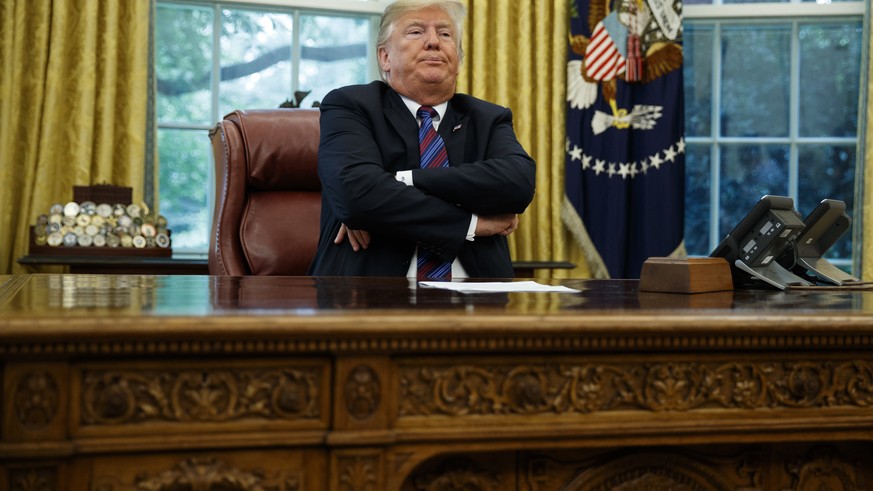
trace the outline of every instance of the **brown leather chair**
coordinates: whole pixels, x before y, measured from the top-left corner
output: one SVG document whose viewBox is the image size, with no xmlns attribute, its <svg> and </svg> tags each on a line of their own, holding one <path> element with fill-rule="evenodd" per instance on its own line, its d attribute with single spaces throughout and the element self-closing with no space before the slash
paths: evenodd
<svg viewBox="0 0 873 491">
<path fill-rule="evenodd" d="M 319 141 L 319 111 L 315 109 L 236 110 L 228 115 L 210 132 L 216 168 L 216 193 L 208 261 L 209 273 L 213 275 L 305 275 L 315 254 L 319 232 L 321 201 L 321 186 L 317 174 L 317 153 Z"/>
</svg>

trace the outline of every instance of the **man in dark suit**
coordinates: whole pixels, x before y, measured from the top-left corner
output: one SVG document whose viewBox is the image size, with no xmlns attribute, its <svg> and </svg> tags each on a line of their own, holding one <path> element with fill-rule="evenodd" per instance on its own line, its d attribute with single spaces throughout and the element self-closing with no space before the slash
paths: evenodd
<svg viewBox="0 0 873 491">
<path fill-rule="evenodd" d="M 415 276 L 420 267 L 413 258 L 430 255 L 451 264 L 452 277 L 511 277 L 513 273 L 506 236 L 518 227 L 518 217 L 532 201 L 535 185 L 535 164 L 515 138 L 510 110 L 454 91 L 462 57 L 460 43 L 466 8 L 455 0 L 399 0 L 386 7 L 377 41 L 378 59 L 384 81 L 332 90 L 322 101 L 319 173 L 323 189 L 321 227 L 318 250 L 309 273 L 314 275 Z M 422 107 L 427 108 L 448 155 L 448 168 L 420 168 L 419 126 L 425 116 L 416 116 Z"/>
</svg>

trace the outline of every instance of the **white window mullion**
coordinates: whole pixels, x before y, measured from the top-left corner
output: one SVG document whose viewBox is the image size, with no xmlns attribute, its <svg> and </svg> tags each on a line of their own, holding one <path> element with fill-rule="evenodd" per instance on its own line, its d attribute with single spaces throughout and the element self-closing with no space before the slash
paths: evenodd
<svg viewBox="0 0 873 491">
<path fill-rule="evenodd" d="M 826 3 L 819 4 L 810 2 L 793 3 L 763 3 L 759 4 L 739 3 L 725 4 L 717 1 L 710 5 L 706 4 L 684 5 L 683 10 L 683 17 L 690 19 L 760 19 L 771 18 L 775 19 L 791 17 L 807 17 L 818 18 L 840 16 L 858 16 L 864 14 L 865 2 L 861 1 L 853 1 Z"/>
<path fill-rule="evenodd" d="M 222 8 L 220 4 L 215 4 L 213 11 L 213 35 L 212 42 L 213 46 L 211 92 L 211 113 L 212 117 L 211 121 L 216 122 L 221 121 L 223 116 L 220 112 L 220 96 L 219 92 L 221 79 L 221 12 Z M 215 165 L 213 152 L 208 152 L 209 159 L 206 182 L 208 183 L 207 187 L 206 202 L 207 211 L 210 215 L 214 209 L 216 196 L 215 189 L 216 185 L 215 170 Z M 209 144 L 208 139 L 204 139 L 205 144 Z"/>
<path fill-rule="evenodd" d="M 219 91 L 221 76 L 221 49 L 220 45 L 221 29 L 221 12 L 222 8 L 220 4 L 216 4 L 213 8 L 212 64 L 211 91 L 211 109 L 212 121 L 220 121 L 223 115 L 219 114 L 220 108 L 219 95 Z"/>
<path fill-rule="evenodd" d="M 709 238 L 710 244 L 709 250 L 713 251 L 723 238 L 719 232 L 720 209 L 720 164 L 721 160 L 720 123 L 721 92 L 722 36 L 721 22 L 716 22 L 713 29 L 712 52 L 712 89 L 711 130 L 712 141 L 711 150 L 711 163 L 710 222 Z"/>
<path fill-rule="evenodd" d="M 792 24 L 790 58 L 789 121 L 789 136 L 788 185 L 787 194 L 794 199 L 796 210 L 798 206 L 799 182 L 799 149 L 797 144 L 799 135 L 799 118 L 800 110 L 799 106 L 800 96 L 800 43 L 799 22 L 795 21 Z"/>
<path fill-rule="evenodd" d="M 299 80 L 300 76 L 300 68 L 302 53 L 302 46 L 300 41 L 301 37 L 301 32 L 300 11 L 295 9 L 293 12 L 292 41 L 291 64 L 291 74 L 292 86 L 291 97 L 299 90 L 300 84 Z"/>
</svg>

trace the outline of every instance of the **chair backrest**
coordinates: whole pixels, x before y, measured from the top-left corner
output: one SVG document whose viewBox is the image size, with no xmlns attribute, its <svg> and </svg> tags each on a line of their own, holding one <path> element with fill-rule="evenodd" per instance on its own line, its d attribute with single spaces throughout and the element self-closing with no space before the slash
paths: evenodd
<svg viewBox="0 0 873 491">
<path fill-rule="evenodd" d="M 272 109 L 268 110 L 238 110 L 226 116 L 210 133 L 216 168 L 216 193 L 208 259 L 209 273 L 213 275 L 305 275 L 315 254 L 319 232 L 321 201 L 321 186 L 317 174 L 317 156 L 319 140 L 319 111 L 315 109 Z"/>
</svg>

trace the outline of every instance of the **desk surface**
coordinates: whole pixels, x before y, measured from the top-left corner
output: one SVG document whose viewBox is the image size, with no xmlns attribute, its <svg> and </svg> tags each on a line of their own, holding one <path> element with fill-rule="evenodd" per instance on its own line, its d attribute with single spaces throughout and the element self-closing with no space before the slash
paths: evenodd
<svg viewBox="0 0 873 491">
<path fill-rule="evenodd" d="M 35 268 L 58 265 L 70 267 L 68 272 L 78 274 L 176 274 L 203 275 L 208 274 L 208 262 L 206 258 L 187 258 L 163 256 L 142 257 L 133 255 L 120 256 L 76 255 L 74 249 L 61 254 L 30 254 L 17 259 L 20 264 Z M 536 270 L 572 269 L 576 266 L 572 263 L 561 261 L 514 261 L 513 266 L 516 277 L 533 277 Z"/>
<path fill-rule="evenodd" d="M 348 315 L 346 310 L 373 311 L 389 316 L 429 311 L 472 319 L 490 316 L 548 315 L 557 314 L 561 316 L 615 314 L 643 319 L 652 315 L 707 316 L 751 316 L 757 319 L 773 316 L 812 319 L 834 316 L 868 316 L 873 325 L 873 290 L 800 290 L 796 291 L 744 290 L 696 294 L 676 294 L 639 291 L 637 280 L 535 280 L 543 284 L 562 285 L 575 289 L 579 293 L 459 293 L 419 286 L 405 278 L 327 277 L 236 277 L 193 275 L 110 275 L 35 274 L 15 276 L 0 276 L 0 319 L 10 320 L 24 316 L 30 318 L 53 318 L 61 314 L 69 320 L 84 317 L 92 320 L 100 315 L 150 317 L 205 315 L 222 317 L 247 316 L 305 318 Z"/>
<path fill-rule="evenodd" d="M 687 295 L 639 292 L 637 280 L 539 280 L 578 289 L 580 293 L 508 293 L 464 294 L 415 286 L 404 278 L 254 277 L 111 275 L 34 275 L 0 277 L 0 340 L 50 339 L 58 342 L 95 337 L 151 339 L 161 337 L 209 334 L 307 336 L 343 338 L 353 333 L 373 337 L 467 334 L 479 336 L 529 335 L 542 336 L 570 335 L 624 337 L 629 348 L 645 341 L 643 334 L 660 337 L 690 335 L 712 337 L 721 333 L 753 335 L 764 342 L 765 335 L 829 335 L 834 342 L 860 347 L 873 344 L 873 291 L 793 291 L 749 290 Z M 191 317 L 201 318 L 201 322 L 190 322 Z"/>
<path fill-rule="evenodd" d="M 67 315 L 92 314 L 95 307 L 110 309 L 118 315 L 185 315 L 189 314 L 232 315 L 236 312 L 251 315 L 304 315 L 299 309 L 310 309 L 319 315 L 330 315 L 346 309 L 377 309 L 385 313 L 424 309 L 435 309 L 472 316 L 483 313 L 478 309 L 485 308 L 488 314 L 551 313 L 575 314 L 611 311 L 633 315 L 670 310 L 687 315 L 714 313 L 736 315 L 786 315 L 835 314 L 846 315 L 873 314 L 873 290 L 853 290 L 829 289 L 785 291 L 755 289 L 696 294 L 676 294 L 639 291 L 637 280 L 536 279 L 539 283 L 566 286 L 580 291 L 576 293 L 477 293 L 463 294 L 419 286 L 405 278 L 331 277 L 292 277 L 260 276 L 238 277 L 195 275 L 117 275 L 33 274 L 0 277 L 0 318 L 9 318 L 19 314 L 43 317 L 62 310 Z M 95 304 L 102 296 L 105 303 Z M 495 281 L 530 281 L 519 279 Z"/>
</svg>

